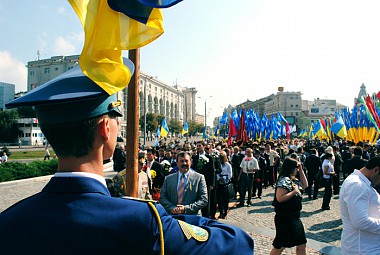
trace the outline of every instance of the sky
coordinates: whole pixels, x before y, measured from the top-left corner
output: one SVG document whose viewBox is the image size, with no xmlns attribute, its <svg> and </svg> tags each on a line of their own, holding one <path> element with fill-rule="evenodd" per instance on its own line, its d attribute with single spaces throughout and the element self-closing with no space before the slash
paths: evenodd
<svg viewBox="0 0 380 255">
<path fill-rule="evenodd" d="M 284 87 L 284 91 L 301 91 L 303 100 L 311 101 L 317 98 L 336 99 L 338 103 L 351 107 L 360 90 L 360 86 L 364 83 L 369 94 L 380 91 L 380 0 L 317 0 L 243 0 L 239 1 L 219 0 L 185 0 L 175 6 L 163 11 L 165 33 L 155 41 L 141 49 L 141 71 L 157 77 L 166 84 L 197 88 L 197 113 L 204 114 L 204 103 L 206 99 L 207 121 L 210 126 L 214 117 L 221 116 L 224 107 L 245 102 L 247 99 L 253 101 L 277 92 L 277 87 Z M 0 0 L 0 81 L 16 84 L 16 91 L 26 91 L 27 74 L 26 63 L 35 60 L 39 50 L 41 59 L 59 55 L 71 55 L 80 54 L 83 46 L 84 33 L 79 20 L 68 2 L 63 0 L 42 0 L 28 1 Z"/>
</svg>

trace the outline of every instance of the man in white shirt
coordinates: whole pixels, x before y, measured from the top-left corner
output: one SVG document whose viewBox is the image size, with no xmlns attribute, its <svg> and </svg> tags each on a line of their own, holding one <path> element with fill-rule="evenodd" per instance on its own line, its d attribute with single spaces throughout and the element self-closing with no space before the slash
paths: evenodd
<svg viewBox="0 0 380 255">
<path fill-rule="evenodd" d="M 351 175 L 347 177 L 342 186 L 340 193 L 340 208 L 343 225 L 343 229 L 341 241 L 342 254 L 380 254 L 380 196 L 372 186 L 374 186 L 380 183 L 380 157 L 375 157 L 368 161 L 364 167 L 359 170 L 355 170 Z"/>
<path fill-rule="evenodd" d="M 245 193 L 248 191 L 248 195 L 247 206 L 250 207 L 252 203 L 251 199 L 252 197 L 252 189 L 254 173 L 259 169 L 258 161 L 257 160 L 253 155 L 253 151 L 250 147 L 246 149 L 246 154 L 245 158 L 241 161 L 240 167 L 241 169 L 238 177 L 238 181 L 240 181 L 240 201 L 238 205 L 237 206 L 239 207 L 244 206 Z"/>
<path fill-rule="evenodd" d="M 269 170 L 267 178 L 270 186 L 275 185 L 277 180 L 277 170 L 275 167 L 279 158 L 279 157 L 278 153 L 274 150 L 272 149 L 272 145 L 269 143 L 267 143 L 265 147 L 265 154 L 267 154 L 269 158 L 269 165 L 268 170 Z"/>
</svg>

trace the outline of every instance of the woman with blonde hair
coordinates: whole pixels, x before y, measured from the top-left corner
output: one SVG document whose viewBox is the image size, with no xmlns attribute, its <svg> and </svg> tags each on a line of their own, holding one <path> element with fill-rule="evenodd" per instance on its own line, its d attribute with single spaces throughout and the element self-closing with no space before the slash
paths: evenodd
<svg viewBox="0 0 380 255">
<path fill-rule="evenodd" d="M 219 157 L 218 155 L 218 159 L 221 165 L 221 171 L 217 176 L 218 185 L 217 188 L 217 199 L 219 206 L 219 213 L 220 211 L 219 219 L 225 219 L 227 215 L 228 210 L 229 198 L 228 184 L 230 183 L 232 176 L 232 169 L 231 165 L 228 161 L 227 155 L 225 151 L 221 151 Z"/>
</svg>

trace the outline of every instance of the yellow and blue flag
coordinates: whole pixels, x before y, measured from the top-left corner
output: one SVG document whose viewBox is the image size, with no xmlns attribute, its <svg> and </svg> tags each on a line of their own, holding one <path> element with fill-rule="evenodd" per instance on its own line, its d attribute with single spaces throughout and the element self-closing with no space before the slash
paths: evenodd
<svg viewBox="0 0 380 255">
<path fill-rule="evenodd" d="M 184 134 L 188 133 L 188 122 L 186 121 L 185 125 L 183 127 L 182 131 L 182 135 L 186 135 Z"/>
<path fill-rule="evenodd" d="M 162 121 L 160 133 L 160 136 L 164 138 L 165 137 L 167 136 L 169 132 L 170 132 L 168 127 L 167 125 L 166 118 L 163 118 Z"/>
<path fill-rule="evenodd" d="M 100 86 L 105 91 L 111 95 L 121 90 L 127 86 L 131 78 L 131 72 L 123 65 L 122 56 L 122 50 L 127 50 L 139 48 L 153 41 L 164 33 L 162 12 L 158 8 L 168 7 L 177 3 L 179 0 L 166 0 L 161 1 L 157 0 L 130 0 L 126 1 L 116 0 L 68 0 L 75 11 L 81 22 L 85 33 L 85 40 L 81 55 L 79 60 L 79 64 L 84 74 Z"/>
<path fill-rule="evenodd" d="M 339 137 L 341 138 L 345 138 L 347 135 L 347 130 L 343 120 L 341 116 L 337 113 L 335 113 L 336 122 L 331 126 L 331 132 L 335 134 Z"/>
<path fill-rule="evenodd" d="M 202 136 L 202 140 L 207 139 L 206 127 L 205 126 Z"/>
<path fill-rule="evenodd" d="M 323 135 L 326 135 L 326 133 L 324 129 L 322 124 L 321 124 L 320 120 L 318 120 L 314 123 L 313 127 L 313 131 L 315 136 L 320 137 Z"/>
<path fill-rule="evenodd" d="M 159 146 L 158 137 L 159 139 L 160 133 L 160 127 L 158 127 L 156 133 L 154 144 L 154 146 L 157 146 L 155 147 Z"/>
</svg>

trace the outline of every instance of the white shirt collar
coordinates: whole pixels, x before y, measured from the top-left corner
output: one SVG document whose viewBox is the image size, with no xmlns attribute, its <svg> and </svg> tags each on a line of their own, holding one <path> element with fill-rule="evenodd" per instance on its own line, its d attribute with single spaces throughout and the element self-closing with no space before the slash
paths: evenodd
<svg viewBox="0 0 380 255">
<path fill-rule="evenodd" d="M 104 177 L 101 176 L 97 174 L 86 172 L 59 172 L 54 174 L 54 177 L 85 177 L 94 179 L 98 181 L 104 185 L 107 189 L 107 186 Z"/>
<path fill-rule="evenodd" d="M 358 175 L 368 186 L 371 186 L 371 183 L 369 179 L 363 174 L 358 170 L 355 169 L 354 172 L 354 174 Z"/>
</svg>

